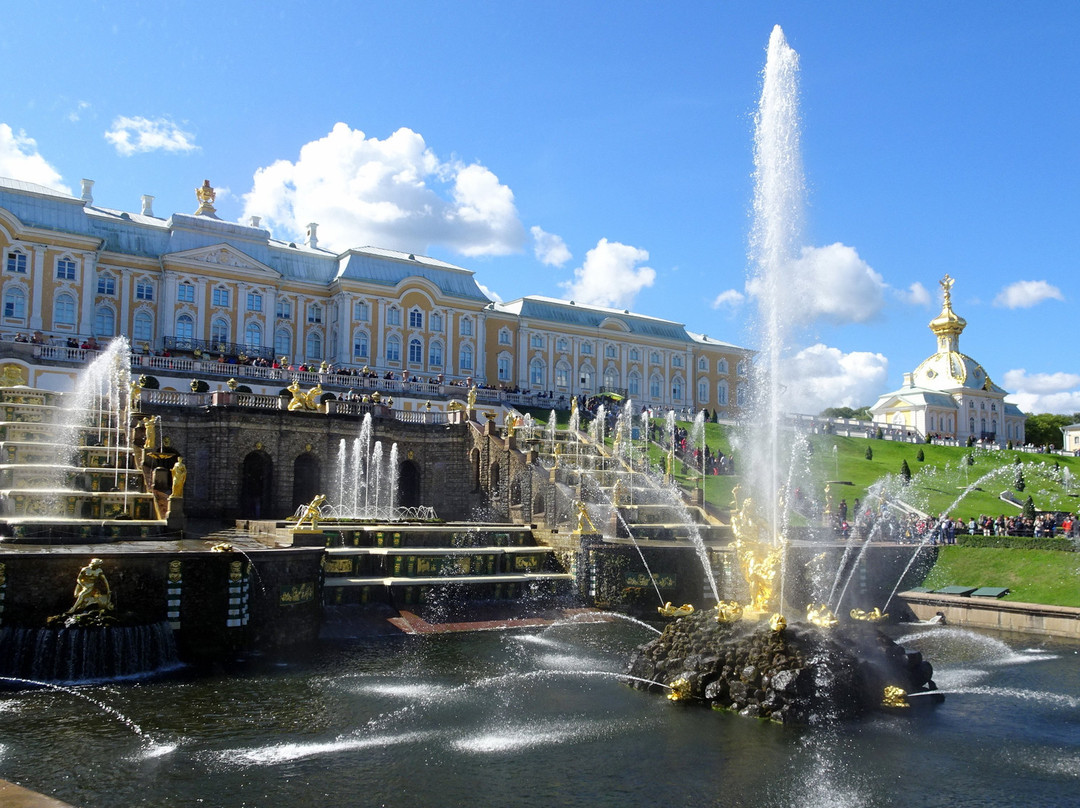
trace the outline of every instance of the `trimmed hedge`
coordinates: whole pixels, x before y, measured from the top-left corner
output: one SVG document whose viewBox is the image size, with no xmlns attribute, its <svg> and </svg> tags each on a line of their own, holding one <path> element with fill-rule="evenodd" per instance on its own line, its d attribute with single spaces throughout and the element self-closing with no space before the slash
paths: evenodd
<svg viewBox="0 0 1080 808">
<path fill-rule="evenodd" d="M 956 545 L 974 548 L 999 548 L 1025 550 L 1050 550 L 1066 552 L 1077 552 L 1077 547 L 1071 540 L 1066 538 L 1003 536 L 961 535 L 956 536 Z"/>
</svg>

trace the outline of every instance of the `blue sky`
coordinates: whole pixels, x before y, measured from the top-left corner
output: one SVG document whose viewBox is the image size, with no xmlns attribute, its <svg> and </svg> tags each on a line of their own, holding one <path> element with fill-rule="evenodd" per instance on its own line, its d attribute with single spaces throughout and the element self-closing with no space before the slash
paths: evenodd
<svg viewBox="0 0 1080 808">
<path fill-rule="evenodd" d="M 7 6 L 0 32 L 0 173 L 78 193 L 80 178 L 93 178 L 96 205 L 138 211 L 141 194 L 153 194 L 156 215 L 195 211 L 194 188 L 207 178 L 218 188 L 218 215 L 237 221 L 258 213 L 276 236 L 294 238 L 317 221 L 322 247 L 383 246 L 424 253 L 474 269 L 486 290 L 504 300 L 537 293 L 626 308 L 683 322 L 693 331 L 754 347 L 753 302 L 745 287 L 753 169 L 753 120 L 770 31 L 778 23 L 800 58 L 803 162 L 807 181 L 806 244 L 820 276 L 811 324 L 793 348 L 792 381 L 803 391 L 804 409 L 872 403 L 935 349 L 927 324 L 940 308 L 939 278 L 954 276 L 953 306 L 969 323 L 960 348 L 980 362 L 1026 412 L 1080 412 L 1080 371 L 1070 337 L 1080 286 L 1072 244 L 1080 211 L 1080 48 L 1080 3 L 1049 0 L 1038 3 L 591 3 L 186 3 L 24 2 Z"/>
</svg>

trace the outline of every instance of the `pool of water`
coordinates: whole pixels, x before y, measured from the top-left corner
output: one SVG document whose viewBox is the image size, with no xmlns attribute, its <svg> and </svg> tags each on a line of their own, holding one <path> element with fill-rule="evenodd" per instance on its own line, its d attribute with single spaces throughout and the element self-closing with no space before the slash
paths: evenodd
<svg viewBox="0 0 1080 808">
<path fill-rule="evenodd" d="M 839 725 L 793 729 L 677 703 L 626 687 L 618 678 L 631 648 L 653 636 L 646 627 L 619 623 L 561 625 L 527 633 L 498 632 L 322 644 L 304 660 L 260 660 L 229 671 L 193 671 L 155 681 L 81 686 L 70 691 L 40 689 L 0 694 L 0 776 L 84 808 L 145 805 L 291 808 L 347 806 L 768 806 L 1080 806 L 1080 646 L 1015 635 L 998 635 L 945 627 L 911 628 L 904 643 L 934 661 L 938 686 L 951 695 L 938 707 Z"/>
</svg>

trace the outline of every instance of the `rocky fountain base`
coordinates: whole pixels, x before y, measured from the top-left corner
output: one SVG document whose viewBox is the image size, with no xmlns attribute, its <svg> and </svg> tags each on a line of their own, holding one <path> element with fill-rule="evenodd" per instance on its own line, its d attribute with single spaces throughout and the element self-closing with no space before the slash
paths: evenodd
<svg viewBox="0 0 1080 808">
<path fill-rule="evenodd" d="M 852 718 L 880 709 L 906 709 L 906 698 L 893 689 L 886 705 L 886 688 L 899 688 L 908 695 L 935 691 L 932 666 L 919 653 L 906 651 L 872 624 L 857 622 L 823 629 L 811 623 L 796 623 L 773 631 L 768 620 L 718 622 L 713 611 L 700 612 L 673 620 L 658 638 L 636 648 L 626 672 L 640 681 L 631 682 L 636 688 L 660 690 L 665 685 L 670 698 L 691 701 L 753 717 L 766 718 L 782 724 L 808 724 L 823 720 Z M 943 701 L 943 695 L 937 694 L 914 700 L 918 703 Z"/>
</svg>

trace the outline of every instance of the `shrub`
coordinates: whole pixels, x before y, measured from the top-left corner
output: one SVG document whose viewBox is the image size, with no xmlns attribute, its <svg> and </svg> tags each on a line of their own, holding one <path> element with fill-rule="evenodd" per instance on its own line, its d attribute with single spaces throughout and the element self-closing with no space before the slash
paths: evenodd
<svg viewBox="0 0 1080 808">
<path fill-rule="evenodd" d="M 1069 539 L 1061 538 L 1042 537 L 1038 538 L 1015 536 L 989 536 L 958 534 L 956 538 L 956 545 L 973 548 L 998 548 L 1024 550 L 1050 550 L 1064 552 L 1076 552 L 1076 547 Z"/>
<path fill-rule="evenodd" d="M 149 375 L 141 375 L 138 380 L 139 385 L 144 389 L 151 389 L 155 390 L 160 389 L 160 382 L 156 377 Z"/>
<path fill-rule="evenodd" d="M 925 456 L 922 448 L 919 448 L 915 459 L 919 462 L 925 462 Z"/>
<path fill-rule="evenodd" d="M 902 462 L 900 474 L 903 479 L 905 483 L 910 483 L 912 474 L 911 473 L 910 468 L 905 458 Z"/>
<path fill-rule="evenodd" d="M 865 456 L 866 460 L 873 460 L 873 452 L 872 448 L 868 445 L 866 449 Z"/>
<path fill-rule="evenodd" d="M 209 385 L 206 381 L 193 379 L 190 386 L 193 393 L 204 393 L 209 391 Z"/>
</svg>

